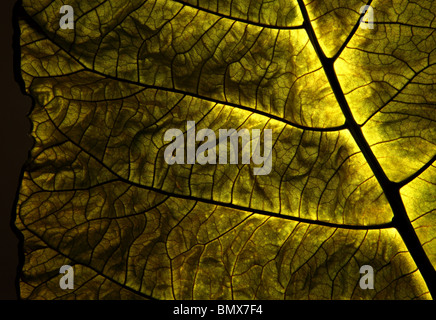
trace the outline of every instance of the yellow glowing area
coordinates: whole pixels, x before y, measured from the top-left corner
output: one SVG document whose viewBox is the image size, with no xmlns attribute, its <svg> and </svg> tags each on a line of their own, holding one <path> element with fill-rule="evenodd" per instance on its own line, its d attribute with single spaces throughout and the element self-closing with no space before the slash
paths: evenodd
<svg viewBox="0 0 436 320">
<path fill-rule="evenodd" d="M 426 284 L 423 280 L 414 260 L 413 260 L 396 229 L 391 228 L 380 231 L 370 231 L 368 236 L 370 237 L 379 239 L 379 243 L 385 241 L 389 241 L 391 244 L 383 253 L 385 260 L 390 262 L 394 267 L 390 270 L 386 270 L 382 265 L 380 269 L 376 274 L 374 281 L 375 283 L 384 277 L 389 277 L 396 273 L 399 274 L 403 274 L 405 270 L 408 270 L 408 278 L 405 282 L 410 284 L 398 289 L 403 290 L 417 290 L 425 293 L 422 299 L 431 299 L 431 295 L 428 293 L 428 289 Z M 385 293 L 382 291 L 376 294 L 378 299 L 386 299 Z M 410 285 L 409 289 L 405 289 Z"/>
<path fill-rule="evenodd" d="M 331 1 L 309 1 L 306 7 L 314 30 L 320 45 L 327 57 L 333 57 L 340 49 L 346 41 L 348 36 L 359 19 L 359 10 L 364 3 L 360 1 L 348 1 L 345 7 L 341 2 Z"/>
<path fill-rule="evenodd" d="M 288 66 L 293 62 L 295 63 L 294 71 L 295 77 L 288 79 L 288 83 L 282 83 L 283 88 L 291 84 L 291 89 L 286 96 L 285 109 L 282 117 L 289 119 L 293 122 L 313 127 L 325 128 L 343 125 L 345 121 L 344 117 L 336 99 L 317 55 L 304 30 L 291 30 L 285 32 L 284 36 L 285 40 L 284 44 L 295 51 L 289 59 L 283 59 L 282 64 Z"/>
<path fill-rule="evenodd" d="M 358 67 L 357 69 L 354 60 L 356 53 L 350 50 L 345 49 L 341 56 L 335 61 L 334 66 L 338 79 L 354 118 L 360 124 L 364 123 L 377 107 L 374 103 L 372 98 L 375 92 L 371 88 L 369 85 L 372 81 L 370 74 L 362 72 Z"/>
<path fill-rule="evenodd" d="M 388 127 L 381 128 L 380 123 L 369 122 L 362 130 L 373 151 L 387 175 L 392 181 L 399 182 L 403 181 L 411 176 L 433 158 L 430 150 L 434 150 L 434 144 L 419 137 L 413 137 L 401 138 L 401 131 L 388 131 L 393 129 Z M 381 120 L 379 116 L 375 120 Z"/>
<path fill-rule="evenodd" d="M 408 184 L 401 189 L 401 195 L 410 219 L 421 242 L 433 266 L 436 268 L 436 241 L 434 236 L 436 231 L 436 168 L 433 164 L 423 173 L 419 177 Z"/>
<path fill-rule="evenodd" d="M 399 37 L 401 45 L 395 50 L 402 53 L 387 55 L 381 48 L 385 46 L 393 46 L 389 39 L 385 37 L 385 29 L 377 28 L 371 31 L 358 29 L 355 35 L 335 63 L 335 70 L 353 116 L 358 123 L 363 125 L 362 130 L 367 141 L 389 179 L 399 182 L 411 176 L 434 157 L 434 124 L 436 120 L 433 100 L 434 92 L 432 76 L 434 72 L 432 67 L 424 67 L 425 72 L 415 73 L 412 69 L 422 68 L 423 60 L 417 57 L 411 57 L 410 63 L 405 64 L 406 55 L 410 55 L 409 51 L 413 49 L 409 40 L 397 25 L 389 25 L 389 30 L 394 35 Z M 416 36 L 418 38 L 427 36 L 425 31 L 419 31 Z"/>
</svg>

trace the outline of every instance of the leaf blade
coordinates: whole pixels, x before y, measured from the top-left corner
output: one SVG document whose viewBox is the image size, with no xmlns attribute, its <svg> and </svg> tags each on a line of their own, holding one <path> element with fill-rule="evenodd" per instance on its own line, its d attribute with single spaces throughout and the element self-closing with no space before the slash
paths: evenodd
<svg viewBox="0 0 436 320">
<path fill-rule="evenodd" d="M 81 8 L 74 36 L 63 34 L 48 16 L 56 7 L 56 1 L 39 8 L 26 7 L 30 15 L 22 19 L 22 72 L 28 92 L 36 99 L 31 116 L 36 143 L 22 184 L 16 225 L 25 234 L 28 259 L 22 272 L 22 297 L 92 298 L 227 299 L 233 298 L 398 299 L 432 298 L 410 252 L 392 223 L 392 200 L 385 198 L 386 186 L 379 182 L 386 165 L 382 161 L 378 174 L 370 160 L 378 162 L 366 142 L 379 123 L 364 127 L 363 134 L 349 120 L 359 113 L 350 94 L 337 91 L 343 86 L 351 93 L 348 70 L 336 63 L 329 73 L 325 58 L 318 59 L 309 41 L 317 38 L 296 22 L 275 25 L 264 16 L 251 25 L 242 19 L 242 11 L 214 12 L 177 3 L 156 1 L 150 14 L 151 4 L 133 3 L 110 8 L 107 3 Z M 195 120 L 199 128 L 273 128 L 275 168 L 270 176 L 252 176 L 253 165 L 229 166 L 167 165 L 163 158 L 163 133 L 170 128 L 184 129 L 187 120 Z M 84 275 L 77 290 L 67 295 L 47 275 L 55 273 L 56 266 L 47 259 L 51 272 L 37 268 L 39 249 L 44 252 L 40 257 L 50 257 L 58 251 L 57 259 L 76 263 Z M 372 263 L 379 274 L 376 291 L 366 293 L 358 289 L 359 267 L 364 262 Z M 430 237 L 416 228 L 427 255 L 433 260 L 434 247 Z M 222 58 L 226 49 L 228 57 L 239 57 L 239 66 Z M 355 61 L 349 52 L 354 37 L 341 55 Z M 96 292 L 91 289 L 96 282 L 106 289 Z M 41 30 L 26 22 L 30 19 L 36 20 Z M 353 101 L 348 112 L 343 110 L 347 102 Z M 341 69 L 336 80 L 330 75 Z M 406 186 L 404 194 L 414 194 Z M 215 71 L 229 69 L 222 75 Z M 431 123 L 426 136 L 431 137 Z M 225 85 L 213 90 L 219 82 Z"/>
</svg>

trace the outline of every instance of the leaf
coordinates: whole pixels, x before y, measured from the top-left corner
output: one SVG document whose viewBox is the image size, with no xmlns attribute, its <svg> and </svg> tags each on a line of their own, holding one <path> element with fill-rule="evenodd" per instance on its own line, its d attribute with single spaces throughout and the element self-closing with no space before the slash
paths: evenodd
<svg viewBox="0 0 436 320">
<path fill-rule="evenodd" d="M 36 2 L 24 1 L 19 18 L 21 46 L 21 72 L 26 92 L 35 99 L 31 117 L 35 142 L 23 175 L 17 208 L 16 225 L 24 237 L 23 250 L 25 258 L 20 280 L 21 298 L 29 299 L 430 299 L 436 292 L 435 268 L 436 261 L 435 220 L 436 170 L 435 81 L 436 65 L 435 26 L 436 1 L 386 1 L 255 1 L 68 1 L 74 9 L 74 29 L 59 28 L 61 0 Z M 272 171 L 266 175 L 253 175 L 256 164 L 168 164 L 164 159 L 166 131 L 173 128 L 186 133 L 187 121 L 195 121 L 197 130 L 209 128 L 218 135 L 219 129 L 272 129 Z M 74 267 L 74 290 L 62 290 L 59 285 L 61 265 Z M 360 269 L 364 264 L 374 268 L 374 289 L 360 289 Z M 361 6 L 368 4 L 374 8 L 374 29 L 360 28 Z"/>
</svg>

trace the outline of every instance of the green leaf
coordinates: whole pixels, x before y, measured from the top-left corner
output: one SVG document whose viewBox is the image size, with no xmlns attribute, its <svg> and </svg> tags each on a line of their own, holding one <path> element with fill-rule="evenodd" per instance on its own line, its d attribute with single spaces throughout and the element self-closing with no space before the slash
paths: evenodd
<svg viewBox="0 0 436 320">
<path fill-rule="evenodd" d="M 24 1 L 19 18 L 21 46 L 21 70 L 26 92 L 35 99 L 30 117 L 35 142 L 24 171 L 17 208 L 16 225 L 24 237 L 23 249 L 25 258 L 20 280 L 20 296 L 25 299 L 431 299 L 436 293 L 435 265 L 436 261 L 435 219 L 436 197 L 436 83 L 436 2 L 432 1 L 293 1 L 102 1 L 68 1 L 74 10 L 74 29 L 60 29 L 62 1 Z M 175 128 L 185 133 L 187 121 L 195 121 L 197 131 L 209 128 L 218 136 L 219 129 L 272 129 L 272 171 L 266 175 L 253 175 L 256 164 L 168 164 L 165 160 L 165 131 Z M 60 266 L 71 265 L 74 270 L 74 289 L 60 289 Z M 360 8 L 369 3 L 374 9 L 374 29 L 360 28 Z M 362 289 L 359 284 L 363 264 L 374 268 L 374 289 Z"/>
</svg>

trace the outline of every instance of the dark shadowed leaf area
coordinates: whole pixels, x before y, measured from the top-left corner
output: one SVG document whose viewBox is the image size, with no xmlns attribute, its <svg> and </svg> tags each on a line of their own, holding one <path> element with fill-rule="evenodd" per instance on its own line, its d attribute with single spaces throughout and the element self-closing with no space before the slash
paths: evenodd
<svg viewBox="0 0 436 320">
<path fill-rule="evenodd" d="M 436 296 L 436 162 L 436 1 L 377 1 L 239 0 L 197 0 L 67 1 L 74 10 L 74 29 L 60 28 L 62 1 L 24 1 L 18 13 L 22 87 L 35 103 L 30 114 L 34 144 L 23 170 L 15 224 L 22 236 L 23 263 L 19 283 L 21 299 L 424 299 Z M 164 152 L 171 142 L 163 138 L 169 129 L 180 129 L 186 137 L 187 121 L 195 121 L 196 130 L 211 129 L 218 136 L 219 129 L 254 130 L 272 130 L 272 167 L 268 175 L 254 175 L 255 163 L 167 164 Z M 59 268 L 70 264 L 74 271 L 74 289 L 61 289 Z M 366 264 L 374 269 L 374 289 L 362 289 L 360 268 Z M 360 22 L 362 5 L 372 5 L 374 17 L 373 26 Z"/>
</svg>

